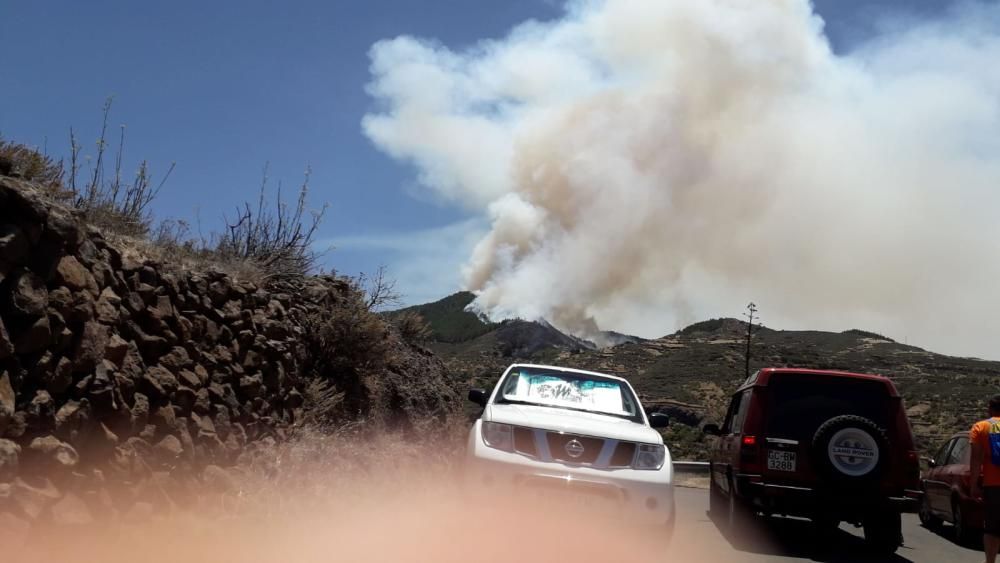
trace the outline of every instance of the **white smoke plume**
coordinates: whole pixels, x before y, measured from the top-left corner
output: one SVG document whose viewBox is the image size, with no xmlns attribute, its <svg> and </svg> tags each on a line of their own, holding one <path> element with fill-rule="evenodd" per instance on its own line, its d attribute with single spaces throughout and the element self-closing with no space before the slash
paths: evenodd
<svg viewBox="0 0 1000 563">
<path fill-rule="evenodd" d="M 465 273 L 467 287 L 479 294 L 475 306 L 491 314 L 548 319 L 563 328 L 586 336 L 595 326 L 656 337 L 705 316 L 736 316 L 750 299 L 761 305 L 766 325 L 787 328 L 865 328 L 946 352 L 993 357 L 1000 330 L 1000 84 L 1000 7 L 964 3 L 943 20 L 892 27 L 846 54 L 834 54 L 808 0 L 583 0 L 570 2 L 559 21 L 523 23 L 504 37 L 455 52 L 433 41 L 402 36 L 373 46 L 371 94 L 381 106 L 363 120 L 364 132 L 386 153 L 417 166 L 421 183 L 444 199 L 490 217 L 493 228 L 470 256 Z"/>
</svg>

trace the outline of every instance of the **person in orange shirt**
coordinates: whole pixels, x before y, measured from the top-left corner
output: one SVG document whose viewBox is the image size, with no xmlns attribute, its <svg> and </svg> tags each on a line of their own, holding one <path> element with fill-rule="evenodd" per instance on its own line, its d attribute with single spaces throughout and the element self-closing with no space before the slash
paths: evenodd
<svg viewBox="0 0 1000 563">
<path fill-rule="evenodd" d="M 994 395 L 989 402 L 989 419 L 977 422 L 970 431 L 971 456 L 970 462 L 971 478 L 971 493 L 974 498 L 982 498 L 984 507 L 984 547 L 987 563 L 995 563 L 1000 544 L 1000 395 Z"/>
</svg>

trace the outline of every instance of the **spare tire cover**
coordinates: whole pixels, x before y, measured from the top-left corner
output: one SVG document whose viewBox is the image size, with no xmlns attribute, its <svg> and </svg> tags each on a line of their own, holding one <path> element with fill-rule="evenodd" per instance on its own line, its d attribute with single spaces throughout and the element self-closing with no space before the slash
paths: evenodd
<svg viewBox="0 0 1000 563">
<path fill-rule="evenodd" d="M 855 415 L 841 415 L 828 420 L 820 426 L 814 435 L 812 453 L 818 469 L 835 482 L 855 485 L 863 483 L 875 484 L 882 475 L 887 464 L 890 448 L 886 432 L 870 419 Z"/>
<path fill-rule="evenodd" d="M 827 444 L 827 453 L 831 466 L 838 472 L 850 477 L 862 477 L 867 475 L 878 467 L 880 456 L 879 444 L 874 436 L 865 430 L 857 427 L 845 427 L 834 433 Z"/>
</svg>

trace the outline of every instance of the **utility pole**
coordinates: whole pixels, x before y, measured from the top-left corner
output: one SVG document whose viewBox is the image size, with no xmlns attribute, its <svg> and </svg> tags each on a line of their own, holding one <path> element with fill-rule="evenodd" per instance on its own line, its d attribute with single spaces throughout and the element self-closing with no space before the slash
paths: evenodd
<svg viewBox="0 0 1000 563">
<path fill-rule="evenodd" d="M 742 315 L 748 319 L 747 335 L 746 340 L 745 367 L 746 378 L 749 378 L 750 372 L 751 342 L 754 322 L 757 317 L 757 306 L 752 302 L 747 305 L 747 312 Z"/>
</svg>

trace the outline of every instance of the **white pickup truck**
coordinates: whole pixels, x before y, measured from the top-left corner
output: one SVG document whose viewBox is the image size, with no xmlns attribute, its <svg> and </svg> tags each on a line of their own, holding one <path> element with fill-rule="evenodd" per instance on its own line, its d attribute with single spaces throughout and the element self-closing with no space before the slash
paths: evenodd
<svg viewBox="0 0 1000 563">
<path fill-rule="evenodd" d="M 481 491 L 503 492 L 509 490 L 567 493 L 585 506 L 601 505 L 601 511 L 610 508 L 624 517 L 635 517 L 644 522 L 666 527 L 664 534 L 672 533 L 674 520 L 673 471 L 671 457 L 656 427 L 667 426 L 667 415 L 657 414 L 646 415 L 629 383 L 624 379 L 610 375 L 552 366 L 516 364 L 507 369 L 492 392 L 476 389 L 469 391 L 469 399 L 485 408 L 468 436 L 466 483 Z"/>
</svg>

